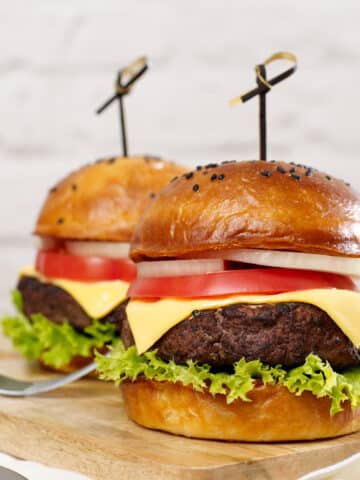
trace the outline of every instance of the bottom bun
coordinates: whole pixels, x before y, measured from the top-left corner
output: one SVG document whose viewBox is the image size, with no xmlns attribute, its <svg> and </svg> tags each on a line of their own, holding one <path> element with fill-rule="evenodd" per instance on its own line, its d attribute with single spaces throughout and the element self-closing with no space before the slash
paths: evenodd
<svg viewBox="0 0 360 480">
<path fill-rule="evenodd" d="M 94 361 L 94 357 L 85 357 L 77 356 L 73 357 L 69 364 L 64 365 L 60 367 L 50 366 L 46 364 L 40 359 L 39 362 L 44 369 L 51 371 L 63 373 L 71 373 L 82 368 L 86 366 Z M 93 372 L 87 376 L 93 376 L 97 377 L 97 373 Z"/>
<path fill-rule="evenodd" d="M 251 402 L 237 400 L 228 405 L 224 396 L 194 391 L 191 387 L 167 382 L 160 382 L 145 380 L 122 383 L 122 390 L 126 411 L 131 419 L 142 426 L 189 437 L 234 441 L 263 442 L 310 440 L 340 436 L 351 433 L 360 429 L 360 408 L 352 411 L 348 401 L 343 403 L 344 410 L 330 417 L 330 398 L 317 399 L 311 392 L 305 392 L 300 396 L 292 395 L 283 385 L 268 386 L 261 385 L 254 388 L 248 395 Z"/>
<path fill-rule="evenodd" d="M 73 357 L 69 363 L 60 367 L 50 366 L 46 364 L 40 358 L 39 361 L 40 365 L 46 370 L 58 372 L 63 373 L 71 373 L 80 369 L 86 366 L 95 361 L 95 355 L 87 357 L 84 357 L 79 355 Z M 96 370 L 87 375 L 87 377 L 94 378 L 99 378 Z M 109 350 L 106 348 L 102 348 L 97 351 L 102 354 L 106 353 Z"/>
</svg>

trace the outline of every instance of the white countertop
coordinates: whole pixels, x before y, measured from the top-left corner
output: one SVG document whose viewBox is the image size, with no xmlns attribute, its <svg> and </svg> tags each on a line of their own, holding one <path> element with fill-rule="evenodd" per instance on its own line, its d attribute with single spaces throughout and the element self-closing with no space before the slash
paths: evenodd
<svg viewBox="0 0 360 480">
<path fill-rule="evenodd" d="M 90 480 L 89 478 L 79 474 L 59 469 L 50 468 L 40 464 L 33 462 L 21 460 L 2 453 L 0 453 L 0 465 L 16 472 L 24 476 L 29 480 L 54 480 Z M 310 473 L 297 480 L 358 480 L 360 477 L 360 452 L 336 464 Z"/>
<path fill-rule="evenodd" d="M 89 478 L 79 474 L 59 469 L 50 468 L 34 462 L 26 461 L 17 459 L 6 454 L 0 453 L 0 465 L 16 472 L 24 476 L 29 480 L 49 480 L 51 477 L 51 480 L 90 480 Z"/>
</svg>

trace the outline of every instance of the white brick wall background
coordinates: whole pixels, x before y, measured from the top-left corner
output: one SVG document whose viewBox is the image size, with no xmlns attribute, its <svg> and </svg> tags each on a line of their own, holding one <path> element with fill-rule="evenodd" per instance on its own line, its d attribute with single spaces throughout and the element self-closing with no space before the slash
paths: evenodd
<svg viewBox="0 0 360 480">
<path fill-rule="evenodd" d="M 226 100 L 254 86 L 253 66 L 276 50 L 288 50 L 298 54 L 299 71 L 268 94 L 269 157 L 313 165 L 345 179 L 360 189 L 359 128 L 360 97 L 358 86 L 360 75 L 360 4 L 356 1 L 325 0 L 294 2 L 279 0 L 254 2 L 249 0 L 106 0 L 0 0 L 0 154 L 1 168 L 0 197 L 0 259 L 1 265 L 0 290 L 1 312 L 8 307 L 8 291 L 14 284 L 17 270 L 22 263 L 31 261 L 33 254 L 30 233 L 38 210 L 49 186 L 73 168 L 102 156 L 119 152 L 117 108 L 113 107 L 98 118 L 93 112 L 111 92 L 117 69 L 142 54 L 150 56 L 152 67 L 126 101 L 131 152 L 158 154 L 192 166 L 199 163 L 232 159 L 248 159 L 257 157 L 257 100 L 230 110 Z"/>
</svg>

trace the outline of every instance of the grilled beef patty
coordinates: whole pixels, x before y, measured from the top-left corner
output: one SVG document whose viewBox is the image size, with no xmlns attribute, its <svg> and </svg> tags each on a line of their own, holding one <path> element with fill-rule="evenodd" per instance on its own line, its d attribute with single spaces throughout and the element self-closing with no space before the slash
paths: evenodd
<svg viewBox="0 0 360 480">
<path fill-rule="evenodd" d="M 302 364 L 308 354 L 313 353 L 326 360 L 336 369 L 340 369 L 360 364 L 360 352 L 326 313 L 313 305 L 293 302 L 288 303 L 255 305 L 237 304 L 220 308 L 193 312 L 191 317 L 180 323 L 167 332 L 154 346 L 158 351 L 158 356 L 165 360 L 173 359 L 177 363 L 181 364 L 191 359 L 201 364 L 206 363 L 215 367 L 228 366 L 243 357 L 247 360 L 259 359 L 264 363 L 274 366 L 279 364 L 288 369 Z M 128 322 L 125 317 L 121 333 L 124 344 L 128 347 L 134 343 Z"/>
<path fill-rule="evenodd" d="M 18 283 L 17 288 L 22 295 L 23 303 L 23 312 L 28 318 L 33 314 L 40 313 L 44 315 L 47 319 L 55 323 L 59 324 L 67 322 L 77 329 L 82 330 L 87 326 L 91 325 L 93 320 L 83 309 L 71 295 L 61 288 L 52 284 L 42 282 L 33 277 L 26 276 L 22 276 Z M 109 322 L 115 324 L 119 333 L 125 314 L 126 301 L 118 306 L 107 315 L 100 320 L 103 322 Z"/>
</svg>

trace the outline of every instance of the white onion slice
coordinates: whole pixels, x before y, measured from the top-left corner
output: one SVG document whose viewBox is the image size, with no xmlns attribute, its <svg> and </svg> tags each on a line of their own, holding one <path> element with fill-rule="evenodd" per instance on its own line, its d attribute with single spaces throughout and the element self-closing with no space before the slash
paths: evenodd
<svg viewBox="0 0 360 480">
<path fill-rule="evenodd" d="M 53 237 L 47 237 L 35 236 L 34 239 L 34 243 L 37 250 L 53 250 L 58 248 L 62 245 L 62 241 L 57 239 Z"/>
<path fill-rule="evenodd" d="M 224 270 L 224 261 L 221 259 L 193 259 L 191 260 L 173 260 L 151 261 L 141 262 L 137 264 L 138 277 L 160 277 L 190 275 L 201 274 L 222 271 Z"/>
<path fill-rule="evenodd" d="M 241 249 L 237 250 L 232 250 L 217 252 L 215 256 L 227 260 L 266 266 L 321 271 L 335 273 L 352 276 L 360 276 L 360 258 L 355 258 L 317 254 L 312 254 L 297 252 L 278 251 L 274 250 L 248 249 Z"/>
<path fill-rule="evenodd" d="M 72 254 L 82 256 L 96 256 L 115 259 L 118 258 L 128 258 L 130 245 L 129 243 L 121 242 L 90 241 L 77 241 L 66 241 L 65 246 L 67 251 Z"/>
</svg>

